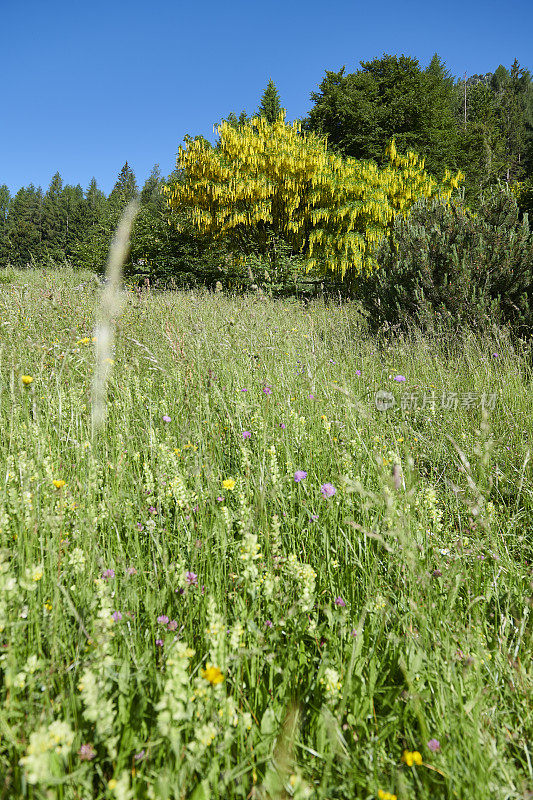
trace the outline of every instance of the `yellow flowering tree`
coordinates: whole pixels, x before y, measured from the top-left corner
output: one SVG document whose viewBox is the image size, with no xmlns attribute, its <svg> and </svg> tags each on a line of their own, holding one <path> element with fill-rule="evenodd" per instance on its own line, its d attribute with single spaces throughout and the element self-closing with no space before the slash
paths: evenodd
<svg viewBox="0 0 533 800">
<path fill-rule="evenodd" d="M 373 162 L 341 157 L 327 150 L 327 140 L 312 133 L 301 133 L 301 123 L 285 124 L 283 111 L 272 125 L 261 116 L 236 127 L 223 122 L 218 128 L 220 143 L 215 150 L 204 139 L 188 140 L 185 148 L 180 146 L 177 164 L 183 180 L 164 188 L 169 207 L 188 211 L 188 218 L 202 234 L 225 240 L 236 261 L 243 261 L 252 253 L 266 254 L 269 239 L 274 233 L 288 243 L 294 252 L 304 256 L 306 272 L 316 268 L 324 272 L 331 271 L 343 279 L 347 273 L 352 277 L 376 268 L 375 247 L 390 229 L 396 213 L 406 215 L 417 200 L 440 193 L 448 198 L 463 176 L 447 174 L 440 184 L 425 172 L 423 161 L 413 152 L 400 157 L 392 141 L 387 151 L 390 163 L 382 169 Z"/>
</svg>

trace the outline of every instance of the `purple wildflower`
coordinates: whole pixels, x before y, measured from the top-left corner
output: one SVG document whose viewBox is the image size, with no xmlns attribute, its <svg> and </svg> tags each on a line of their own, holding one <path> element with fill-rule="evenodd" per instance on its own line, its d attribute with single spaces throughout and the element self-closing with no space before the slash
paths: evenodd
<svg viewBox="0 0 533 800">
<path fill-rule="evenodd" d="M 361 375 L 361 370 L 356 370 L 355 373 L 356 376 L 360 377 Z"/>
<path fill-rule="evenodd" d="M 168 622 L 167 628 L 169 631 L 173 631 L 177 629 L 178 625 L 177 621 L 176 620 L 172 620 Z"/>
<path fill-rule="evenodd" d="M 187 571 L 185 576 L 186 578 L 187 584 L 190 586 L 197 585 L 198 583 L 197 575 L 193 572 L 189 571 Z"/>
<path fill-rule="evenodd" d="M 102 578 L 106 580 L 115 577 L 115 571 L 111 568 L 103 571 L 102 576 Z"/>
<path fill-rule="evenodd" d="M 241 392 L 247 392 L 248 390 L 247 388 L 243 388 L 242 390 L 241 388 Z"/>
<path fill-rule="evenodd" d="M 396 375 L 393 380 L 397 381 L 398 382 L 405 382 L 406 380 L 405 376 L 401 375 Z"/>
<path fill-rule="evenodd" d="M 162 639 L 156 639 L 155 641 L 155 645 L 158 647 L 163 647 L 164 645 L 164 643 Z"/>
<path fill-rule="evenodd" d="M 134 754 L 134 759 L 135 761 L 139 761 L 143 759 L 145 757 L 146 753 L 145 749 L 143 749 L 138 753 Z"/>
<path fill-rule="evenodd" d="M 162 418 L 162 420 L 166 423 L 172 422 L 171 421 L 171 417 L 167 415 L 164 415 Z"/>
<path fill-rule="evenodd" d="M 330 483 L 326 483 L 321 486 L 320 491 L 321 491 L 324 498 L 329 498 L 333 496 L 336 492 L 336 490 L 334 486 Z"/>
<path fill-rule="evenodd" d="M 269 628 L 271 628 L 273 625 L 272 621 L 268 619 L 265 622 L 265 626 Z"/>
<path fill-rule="evenodd" d="M 251 437 L 251 432 L 247 430 L 245 431 L 243 431 L 242 434 L 244 440 L 252 438 Z"/>
<path fill-rule="evenodd" d="M 295 472 L 294 477 L 295 482 L 299 482 L 306 478 L 307 476 L 307 472 L 302 470 L 299 470 Z"/>
<path fill-rule="evenodd" d="M 440 744 L 439 740 L 432 738 L 427 744 L 428 748 L 433 752 L 436 752 L 440 750 Z"/>
<path fill-rule="evenodd" d="M 314 395 L 312 394 L 311 393 L 308 397 L 308 399 L 314 399 Z"/>
<path fill-rule="evenodd" d="M 90 761 L 96 756 L 96 752 L 91 744 L 82 744 L 78 753 L 81 761 Z"/>
<path fill-rule="evenodd" d="M 353 628 L 351 632 L 352 637 L 356 637 L 358 634 L 358 632 L 356 628 Z"/>
<path fill-rule="evenodd" d="M 135 567 L 133 566 L 129 566 L 126 571 L 129 576 L 132 576 L 138 573 Z"/>
<path fill-rule="evenodd" d="M 492 357 L 497 358 L 499 357 L 499 353 L 495 352 L 492 355 Z"/>
<path fill-rule="evenodd" d="M 112 617 L 115 622 L 122 620 L 122 614 L 121 612 L 117 610 L 118 611 L 113 612 Z"/>
<path fill-rule="evenodd" d="M 284 430 L 285 428 L 286 430 L 286 425 L 284 423 L 280 423 L 279 427 Z"/>
<path fill-rule="evenodd" d="M 157 621 L 160 625 L 161 624 L 165 625 L 169 623 L 169 617 L 166 615 L 161 615 L 157 617 Z"/>
<path fill-rule="evenodd" d="M 157 514 L 157 511 L 155 507 L 151 506 L 150 505 L 149 512 L 149 513 L 153 514 Z"/>
<path fill-rule="evenodd" d="M 319 518 L 319 516 L 314 514 L 309 518 L 309 522 L 314 522 L 318 520 Z"/>
<path fill-rule="evenodd" d="M 141 531 L 144 529 L 144 525 L 143 527 L 142 523 L 138 522 L 137 525 L 138 530 Z"/>
<path fill-rule="evenodd" d="M 336 606 L 341 607 L 346 607 L 346 603 L 342 597 L 340 596 L 339 596 L 335 598 L 334 602 Z"/>
<path fill-rule="evenodd" d="M 224 501 L 224 497 L 223 496 L 219 496 L 216 498 L 218 502 L 220 502 Z"/>
<path fill-rule="evenodd" d="M 271 387 L 267 386 L 266 385 L 263 389 L 263 391 L 266 395 L 270 395 L 272 394 L 272 390 Z"/>
</svg>

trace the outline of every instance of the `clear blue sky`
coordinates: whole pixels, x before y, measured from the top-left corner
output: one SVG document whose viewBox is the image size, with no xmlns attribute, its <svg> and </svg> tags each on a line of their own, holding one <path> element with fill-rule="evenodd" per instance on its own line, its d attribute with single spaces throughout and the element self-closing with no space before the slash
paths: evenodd
<svg viewBox="0 0 533 800">
<path fill-rule="evenodd" d="M 316 91 L 327 70 L 354 72 L 361 62 L 388 53 L 415 56 L 425 67 L 436 51 L 454 75 L 493 72 L 500 63 L 509 67 L 515 57 L 533 72 L 533 2 L 529 0 L 465 0 L 434 4 L 426 0 L 335 1 L 297 0 L 237 0 L 149 0 L 0 0 L 0 51 L 2 58 L 0 109 L 0 184 L 6 183 L 12 192 L 31 182 L 46 189 L 54 172 L 59 171 L 65 183 L 87 185 L 93 175 L 104 192 L 109 193 L 124 162 L 128 160 L 141 186 L 156 162 L 165 176 L 174 168 L 178 147 L 186 133 L 203 135 L 214 143 L 213 125 L 232 111 L 254 113 L 270 76 L 276 85 L 289 121 L 306 115 L 311 107 L 310 93 Z"/>
</svg>

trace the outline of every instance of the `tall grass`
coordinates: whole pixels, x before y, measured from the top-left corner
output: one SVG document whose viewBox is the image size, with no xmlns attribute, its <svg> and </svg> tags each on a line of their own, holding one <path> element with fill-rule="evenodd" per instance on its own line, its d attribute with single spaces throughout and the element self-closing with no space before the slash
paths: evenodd
<svg viewBox="0 0 533 800">
<path fill-rule="evenodd" d="M 369 337 L 356 306 L 315 301 L 306 305 L 251 296 L 232 298 L 217 294 L 128 292 L 117 325 L 112 371 L 107 380 L 107 414 L 98 437 L 92 438 L 91 395 L 95 364 L 93 334 L 101 292 L 90 275 L 23 272 L 0 286 L 0 552 L 0 798 L 380 798 L 523 798 L 532 784 L 531 652 L 532 390 L 529 354 L 498 332 L 454 342 L 417 335 L 380 341 Z M 401 395 L 435 391 L 436 404 L 402 410 Z M 472 393 L 474 400 L 447 410 L 440 407 L 442 392 Z M 393 391 L 398 403 L 388 411 L 377 411 L 373 398 L 378 389 Z M 497 392 L 496 408 L 483 412 L 479 399 L 483 392 Z"/>
</svg>

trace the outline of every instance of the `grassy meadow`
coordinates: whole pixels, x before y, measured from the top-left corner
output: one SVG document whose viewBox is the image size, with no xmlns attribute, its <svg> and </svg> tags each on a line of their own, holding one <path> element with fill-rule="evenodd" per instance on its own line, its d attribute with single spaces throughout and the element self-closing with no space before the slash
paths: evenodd
<svg viewBox="0 0 533 800">
<path fill-rule="evenodd" d="M 522 800 L 533 795 L 531 622 L 533 491 L 533 392 L 531 351 L 496 330 L 459 337 L 371 336 L 357 305 L 317 299 L 307 303 L 255 295 L 230 297 L 220 293 L 127 291 L 107 361 L 106 418 L 99 428 L 91 417 L 95 356 L 94 330 L 103 291 L 94 274 L 67 271 L 3 271 L 0 295 L 0 800 L 34 798 L 67 800 L 171 798 L 313 799 Z M 379 411 L 374 398 L 378 390 L 394 393 L 395 406 Z"/>
</svg>

